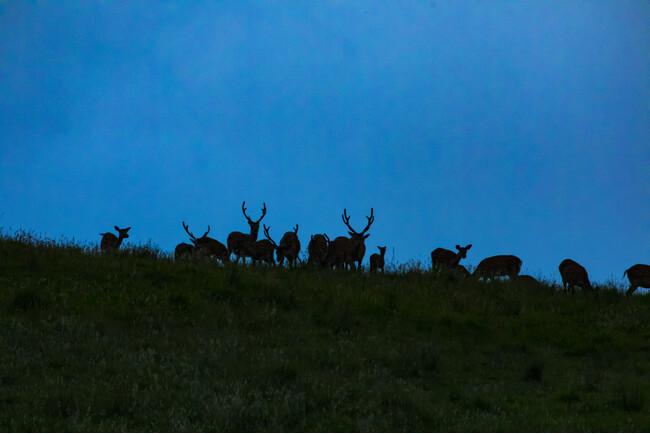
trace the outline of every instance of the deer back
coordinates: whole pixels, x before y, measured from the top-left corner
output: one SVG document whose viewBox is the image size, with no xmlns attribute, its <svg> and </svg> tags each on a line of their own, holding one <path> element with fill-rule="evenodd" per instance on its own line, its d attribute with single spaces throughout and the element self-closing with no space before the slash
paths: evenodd
<svg viewBox="0 0 650 434">
<path fill-rule="evenodd" d="M 519 258 L 513 255 L 499 255 L 495 256 L 489 257 L 481 261 L 474 272 L 475 277 L 491 278 L 501 276 L 509 276 L 511 279 L 518 275 L 521 268 L 522 262 Z"/>
<path fill-rule="evenodd" d="M 578 286 L 584 289 L 592 290 L 592 287 L 590 283 L 586 269 L 576 262 L 570 259 L 566 259 L 561 262 L 558 268 L 562 278 L 563 284 L 571 286 Z"/>
<path fill-rule="evenodd" d="M 321 234 L 312 235 L 308 246 L 308 251 L 309 257 L 308 262 L 313 263 L 318 263 L 323 264 L 327 258 L 328 244 L 328 240 L 325 235 Z"/>
<path fill-rule="evenodd" d="M 186 243 L 179 243 L 175 248 L 174 252 L 174 256 L 177 261 L 181 258 L 185 256 L 190 256 L 193 254 L 194 250 L 194 246 L 190 244 Z"/>
<path fill-rule="evenodd" d="M 640 264 L 636 264 L 625 271 L 623 276 L 627 275 L 631 285 L 638 287 L 650 288 L 650 265 Z"/>
<path fill-rule="evenodd" d="M 330 242 L 327 255 L 326 262 L 329 266 L 342 266 L 345 262 L 349 263 L 348 259 L 351 255 L 352 249 L 352 240 L 349 238 L 341 236 L 336 238 Z"/>
</svg>

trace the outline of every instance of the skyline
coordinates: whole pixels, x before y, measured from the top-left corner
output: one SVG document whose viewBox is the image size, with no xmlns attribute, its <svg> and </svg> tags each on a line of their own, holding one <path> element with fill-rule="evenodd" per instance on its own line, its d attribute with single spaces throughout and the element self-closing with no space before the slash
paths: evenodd
<svg viewBox="0 0 650 434">
<path fill-rule="evenodd" d="M 637 263 L 650 263 L 650 27 L 650 4 L 623 1 L 519 3 L 507 2 L 354 2 L 321 1 L 286 5 L 275 2 L 205 2 L 151 6 L 148 2 L 26 3 L 0 2 L 0 226 L 4 231 L 22 228 L 56 238 L 62 236 L 99 244 L 101 232 L 132 225 L 129 242 L 155 244 L 167 252 L 188 239 L 180 222 L 184 220 L 196 235 L 211 227 L 210 235 L 224 243 L 229 232 L 249 230 L 240 208 L 243 200 L 254 219 L 265 202 L 269 212 L 263 220 L 276 240 L 297 224 L 303 252 L 311 234 L 347 235 L 341 216 L 345 207 L 355 229 L 363 227 L 372 207 L 375 215 L 363 265 L 378 246 L 387 246 L 386 259 L 403 263 L 413 259 L 429 266 L 431 250 L 473 244 L 464 263 L 476 266 L 484 257 L 511 253 L 523 259 L 522 273 L 559 281 L 558 264 L 567 257 L 584 265 L 593 281 L 622 280 L 623 271 Z"/>
</svg>

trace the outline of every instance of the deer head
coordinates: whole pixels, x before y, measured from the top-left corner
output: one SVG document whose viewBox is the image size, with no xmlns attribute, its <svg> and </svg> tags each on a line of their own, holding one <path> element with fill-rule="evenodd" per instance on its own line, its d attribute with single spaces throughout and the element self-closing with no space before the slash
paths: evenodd
<svg viewBox="0 0 650 434">
<path fill-rule="evenodd" d="M 254 221 L 246 214 L 245 201 L 243 201 L 242 205 L 242 209 L 243 213 L 246 218 L 251 229 L 251 235 L 254 241 L 257 239 L 257 235 L 259 231 L 259 225 L 261 221 L 264 217 L 266 213 L 266 207 L 265 203 L 263 204 L 262 215 L 258 220 Z"/>
</svg>

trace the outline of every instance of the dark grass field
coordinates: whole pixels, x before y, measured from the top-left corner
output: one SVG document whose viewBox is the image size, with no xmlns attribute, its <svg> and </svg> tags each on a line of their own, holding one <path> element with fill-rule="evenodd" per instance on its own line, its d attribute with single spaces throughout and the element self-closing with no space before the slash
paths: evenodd
<svg viewBox="0 0 650 434">
<path fill-rule="evenodd" d="M 382 275 L 301 268 L 292 269 L 222 266 L 206 261 L 175 263 L 151 246 L 132 247 L 106 256 L 70 241 L 47 241 L 29 233 L 0 236 L 0 431 L 648 431 L 650 423 L 650 297 L 636 293 L 629 304 L 617 288 L 601 286 L 598 300 L 579 292 L 567 295 L 549 285 L 533 288 L 502 281 L 489 284 L 406 266 Z"/>
</svg>

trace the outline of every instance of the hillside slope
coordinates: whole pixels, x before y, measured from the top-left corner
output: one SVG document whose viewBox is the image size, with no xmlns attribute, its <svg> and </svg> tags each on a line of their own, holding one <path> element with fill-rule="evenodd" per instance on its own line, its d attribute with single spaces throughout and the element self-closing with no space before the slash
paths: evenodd
<svg viewBox="0 0 650 434">
<path fill-rule="evenodd" d="M 568 295 L 549 287 L 527 288 L 504 282 L 487 284 L 462 279 L 452 274 L 411 271 L 378 275 L 298 268 L 291 269 L 220 266 L 205 262 L 175 263 L 146 247 L 104 256 L 73 244 L 63 245 L 24 235 L 0 238 L 0 430 L 9 431 L 644 431 L 650 427 L 649 407 L 650 373 L 650 297 L 636 294 L 630 304 L 613 289 L 603 291 L 597 300 L 579 293 Z"/>
</svg>

